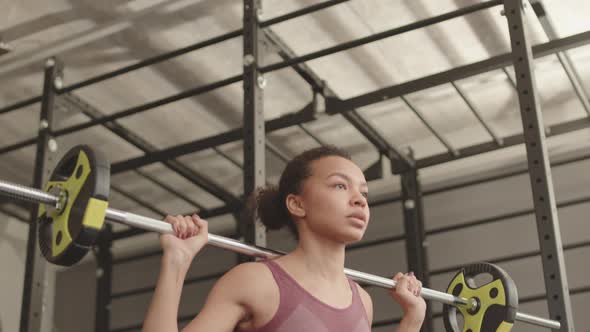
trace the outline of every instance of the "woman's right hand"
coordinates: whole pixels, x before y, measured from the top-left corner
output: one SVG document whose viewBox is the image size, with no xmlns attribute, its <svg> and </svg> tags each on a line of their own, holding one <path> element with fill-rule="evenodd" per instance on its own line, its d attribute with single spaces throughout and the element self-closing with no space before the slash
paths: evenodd
<svg viewBox="0 0 590 332">
<path fill-rule="evenodd" d="M 426 304 L 424 300 L 420 295 L 422 288 L 422 284 L 415 276 L 412 272 L 406 274 L 398 273 L 394 276 L 393 280 L 396 282 L 396 286 L 389 291 L 392 298 L 398 302 L 404 311 L 404 318 L 408 317 L 412 325 L 417 325 L 419 329 L 425 316 Z"/>
<path fill-rule="evenodd" d="M 164 221 L 170 223 L 174 231 L 174 234 L 162 234 L 160 238 L 160 243 L 165 256 L 176 262 L 186 264 L 190 264 L 196 255 L 208 242 L 208 224 L 206 220 L 202 219 L 194 213 L 192 216 L 181 216 L 183 215 L 172 216 L 168 215 Z"/>
</svg>

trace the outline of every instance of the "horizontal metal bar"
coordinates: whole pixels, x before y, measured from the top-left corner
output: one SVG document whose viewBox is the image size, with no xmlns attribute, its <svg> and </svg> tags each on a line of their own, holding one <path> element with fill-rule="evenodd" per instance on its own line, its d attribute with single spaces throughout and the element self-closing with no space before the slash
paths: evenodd
<svg viewBox="0 0 590 332">
<path fill-rule="evenodd" d="M 59 93 L 64 93 L 71 92 L 84 87 L 100 82 L 125 74 L 132 71 L 156 64 L 190 52 L 210 46 L 233 38 L 238 37 L 242 34 L 242 30 L 240 29 L 223 34 L 176 50 L 158 55 L 121 68 L 116 70 L 104 73 L 98 76 L 94 77 L 66 86 L 59 91 Z"/>
<path fill-rule="evenodd" d="M 505 53 L 491 58 L 470 64 L 454 68 L 441 72 L 403 83 L 384 88 L 358 96 L 343 100 L 331 99 L 326 99 L 326 112 L 332 114 L 341 113 L 366 106 L 406 95 L 470 77 L 495 70 L 501 69 L 512 64 L 512 53 Z M 538 58 L 553 54 L 557 52 L 583 46 L 590 43 L 590 31 L 577 34 L 538 45 L 532 47 L 534 57 Z"/>
<path fill-rule="evenodd" d="M 492 175 L 459 183 L 444 187 L 427 190 L 423 191 L 423 196 L 431 195 L 475 185 L 494 181 L 520 175 L 528 174 L 528 165 L 524 164 L 522 169 L 512 170 L 505 173 Z M 559 161 L 550 163 L 552 168 L 561 166 L 590 159 L 590 154 L 584 154 L 586 155 L 577 156 Z"/>
<path fill-rule="evenodd" d="M 108 122 L 133 115 L 174 102 L 218 89 L 241 81 L 243 76 L 239 74 L 220 81 L 183 91 L 179 93 L 137 106 L 94 120 L 64 128 L 53 132 L 54 136 L 58 137 Z"/>
<path fill-rule="evenodd" d="M 285 61 L 265 66 L 260 69 L 261 72 L 266 73 L 278 70 L 329 55 L 350 49 L 390 37 L 439 23 L 485 9 L 499 5 L 503 2 L 499 0 L 492 0 L 466 7 L 406 25 L 375 34 L 370 36 L 344 43 L 322 50 L 314 52 Z"/>
<path fill-rule="evenodd" d="M 517 145 L 523 144 L 525 140 L 521 132 L 517 134 L 503 138 L 503 145 L 499 146 L 494 142 L 487 142 L 464 148 L 458 150 L 458 155 L 454 156 L 444 153 L 439 154 L 420 159 L 416 163 L 418 168 L 424 168 L 472 156 L 497 150 Z M 582 119 L 573 120 L 547 127 L 546 137 L 557 136 L 564 133 L 572 132 L 578 130 L 590 128 L 590 120 L 587 118 L 580 118 Z"/>
<path fill-rule="evenodd" d="M 243 136 L 243 132 L 242 128 L 237 128 L 223 133 L 179 145 L 169 148 L 148 153 L 143 156 L 129 159 L 112 164 L 111 169 L 112 174 L 115 174 L 154 163 L 177 158 L 181 156 L 200 151 L 206 149 L 241 140 Z M 300 111 L 296 113 L 289 114 L 275 119 L 266 121 L 265 130 L 267 133 L 310 121 L 315 120 L 315 112 L 311 104 Z"/>
<path fill-rule="evenodd" d="M 16 102 L 10 105 L 0 108 L 0 114 L 8 113 L 9 112 L 28 106 L 32 105 L 41 101 L 43 97 L 39 96 L 34 97 L 30 98 L 20 101 Z"/>
<path fill-rule="evenodd" d="M 486 260 L 486 262 L 494 264 L 498 264 L 518 260 L 530 258 L 538 256 L 541 254 L 540 250 L 535 250 L 517 254 L 509 255 L 492 259 Z M 460 264 L 462 265 L 457 265 L 434 270 L 432 270 L 430 274 L 431 276 L 444 274 L 454 272 L 459 270 L 467 264 Z M 584 241 L 568 244 L 563 246 L 563 250 L 566 251 L 582 248 L 590 246 L 590 241 Z"/>
<path fill-rule="evenodd" d="M 427 235 L 433 235 L 481 225 L 496 222 L 500 222 L 512 218 L 533 214 L 534 210 L 530 209 L 528 210 L 520 211 L 496 216 L 480 220 L 476 220 L 471 222 L 462 223 L 458 225 L 447 226 L 431 230 L 426 232 Z M 401 241 L 405 239 L 405 234 L 383 238 L 351 245 L 349 250 L 359 249 L 381 244 Z M 531 257 L 538 255 L 539 251 L 535 251 L 506 256 L 486 261 L 492 263 L 500 263 L 513 260 Z M 557 204 L 557 208 L 565 208 L 576 205 L 590 203 L 590 196 L 568 200 Z M 447 273 L 458 270 L 467 264 L 464 264 L 431 271 L 430 275 L 435 275 Z M 590 244 L 590 242 L 579 242 L 568 245 L 564 245 L 564 250 L 576 249 Z"/>
<path fill-rule="evenodd" d="M 505 220 L 524 216 L 529 215 L 534 213 L 536 211 L 533 209 L 528 209 L 519 211 L 503 214 L 483 219 L 467 222 L 456 225 L 446 226 L 438 228 L 433 229 L 426 231 L 426 235 L 429 236 L 458 230 L 481 225 L 488 224 Z M 556 204 L 558 208 L 564 208 L 569 207 L 575 205 L 582 204 L 590 202 L 590 196 L 586 197 L 578 198 L 563 201 Z"/>
<path fill-rule="evenodd" d="M 34 138 L 27 139 L 23 141 L 19 142 L 0 148 L 0 154 L 4 154 L 21 149 L 26 147 L 33 146 L 37 141 L 37 137 L 32 137 Z"/>
<path fill-rule="evenodd" d="M 522 169 L 512 170 L 508 172 L 502 173 L 466 181 L 438 188 L 428 189 L 430 190 L 424 190 L 423 195 L 424 196 L 432 195 L 458 189 L 480 184 L 499 180 L 518 175 L 528 174 L 528 168 L 525 164 Z M 552 168 L 590 159 L 590 154 L 587 154 L 578 156 L 551 163 Z M 401 201 L 401 196 L 394 196 L 371 201 L 368 204 L 373 207 L 389 204 Z"/>
</svg>

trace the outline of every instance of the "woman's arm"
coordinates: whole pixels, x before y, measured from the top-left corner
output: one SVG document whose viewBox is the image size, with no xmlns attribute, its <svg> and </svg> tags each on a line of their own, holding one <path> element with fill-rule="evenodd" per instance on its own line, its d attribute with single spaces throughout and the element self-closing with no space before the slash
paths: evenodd
<svg viewBox="0 0 590 332">
<path fill-rule="evenodd" d="M 195 256 L 206 244 L 208 240 L 208 223 L 196 215 L 190 216 L 167 216 L 165 221 L 172 225 L 175 234 L 164 234 L 159 237 L 163 253 L 159 277 L 154 294 L 145 318 L 142 331 L 147 332 L 178 331 L 177 317 L 180 298 L 186 274 Z"/>
<path fill-rule="evenodd" d="M 424 318 L 424 314 L 420 312 L 413 312 L 411 313 L 405 313 L 398 327 L 397 332 L 416 331 L 420 331 Z"/>
<path fill-rule="evenodd" d="M 262 285 L 259 276 L 262 268 L 259 263 L 243 263 L 233 268 L 218 280 L 210 292 L 204 305 L 199 313 L 183 330 L 183 332 L 202 332 L 206 331 L 233 332 L 240 322 L 251 316 L 248 304 L 254 302 L 258 291 L 265 291 L 262 289 L 268 285 Z"/>
<path fill-rule="evenodd" d="M 159 278 L 156 287 L 152 300 L 147 312 L 142 331 L 145 332 L 168 331 L 178 331 L 178 327 L 177 320 L 179 303 L 184 282 L 190 264 L 186 264 L 183 260 L 177 258 L 172 255 L 164 254 L 161 265 Z"/>
</svg>

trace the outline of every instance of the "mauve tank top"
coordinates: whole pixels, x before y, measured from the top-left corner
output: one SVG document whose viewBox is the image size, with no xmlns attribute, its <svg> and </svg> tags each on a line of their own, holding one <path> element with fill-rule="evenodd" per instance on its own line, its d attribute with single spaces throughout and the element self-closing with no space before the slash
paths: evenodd
<svg viewBox="0 0 590 332">
<path fill-rule="evenodd" d="M 278 309 L 270 321 L 261 327 L 253 329 L 236 329 L 235 332 L 299 332 L 303 331 L 316 332 L 371 332 L 371 326 L 357 288 L 357 284 L 353 280 L 348 279 L 352 292 L 352 303 L 346 308 L 336 308 L 322 302 L 308 292 L 294 279 L 274 261 L 270 260 L 260 261 L 269 268 L 278 286 L 280 294 L 280 301 Z"/>
</svg>

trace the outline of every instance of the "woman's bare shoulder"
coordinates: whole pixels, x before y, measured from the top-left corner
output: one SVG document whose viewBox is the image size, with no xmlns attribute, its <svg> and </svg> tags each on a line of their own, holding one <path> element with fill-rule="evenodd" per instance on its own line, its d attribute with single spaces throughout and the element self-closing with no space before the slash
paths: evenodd
<svg viewBox="0 0 590 332">
<path fill-rule="evenodd" d="M 231 288 L 242 295 L 245 300 L 251 296 L 260 296 L 273 293 L 278 289 L 274 289 L 277 287 L 271 272 L 267 266 L 260 262 L 245 262 L 237 265 L 228 271 L 222 278 L 224 281 L 223 283 L 226 287 Z"/>
</svg>

